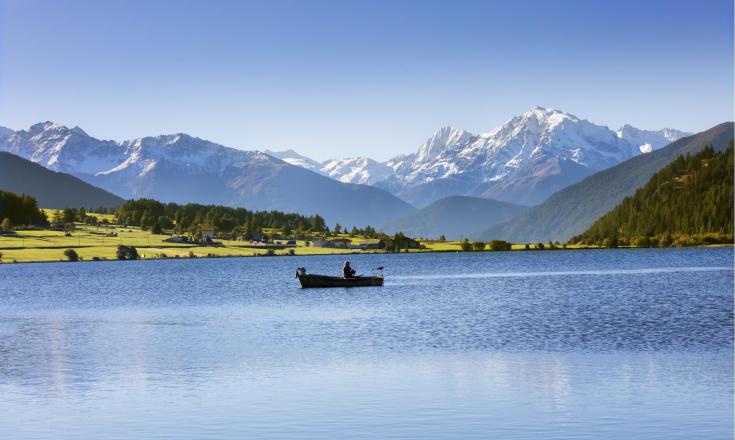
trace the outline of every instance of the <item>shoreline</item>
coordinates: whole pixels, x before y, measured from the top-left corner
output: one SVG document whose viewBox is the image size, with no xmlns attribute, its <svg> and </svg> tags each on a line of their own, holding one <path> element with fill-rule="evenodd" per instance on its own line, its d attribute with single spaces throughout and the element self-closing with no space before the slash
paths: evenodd
<svg viewBox="0 0 735 440">
<path fill-rule="evenodd" d="M 103 258 L 97 260 L 87 259 L 76 261 L 70 261 L 61 259 L 55 260 L 11 261 L 0 260 L 0 266 L 8 265 L 31 264 L 76 263 L 91 263 L 125 261 L 148 261 L 171 260 L 188 260 L 234 258 L 262 258 L 285 257 L 309 257 L 339 255 L 369 255 L 426 254 L 445 253 L 468 254 L 523 252 L 546 252 L 567 251 L 606 250 L 661 249 L 708 248 L 735 247 L 735 244 L 711 244 L 707 245 L 672 247 L 646 247 L 622 246 L 614 248 L 596 247 L 589 246 L 546 249 L 513 249 L 506 251 L 485 250 L 481 251 L 441 250 L 412 250 L 408 252 L 384 252 L 380 251 L 372 252 L 359 251 L 355 252 L 316 253 L 302 254 L 283 254 L 225 255 L 214 255 L 190 257 L 167 257 L 139 258 L 135 260 L 126 260 Z M 69 249 L 89 247 L 94 246 L 79 246 L 75 247 L 55 247 L 50 249 Z M 21 250 L 30 248 L 10 248 L 16 250 Z M 145 245 L 135 247 L 145 249 Z M 3 247 L 0 252 L 9 249 Z"/>
</svg>

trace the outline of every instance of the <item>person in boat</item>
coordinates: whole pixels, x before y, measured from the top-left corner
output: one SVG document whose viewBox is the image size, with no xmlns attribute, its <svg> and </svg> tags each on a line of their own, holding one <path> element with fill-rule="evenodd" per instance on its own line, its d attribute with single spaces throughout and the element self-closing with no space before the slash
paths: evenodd
<svg viewBox="0 0 735 440">
<path fill-rule="evenodd" d="M 345 261 L 345 262 L 342 269 L 343 277 L 346 278 L 353 278 L 355 275 L 356 271 L 350 266 L 350 262 L 349 261 Z"/>
</svg>

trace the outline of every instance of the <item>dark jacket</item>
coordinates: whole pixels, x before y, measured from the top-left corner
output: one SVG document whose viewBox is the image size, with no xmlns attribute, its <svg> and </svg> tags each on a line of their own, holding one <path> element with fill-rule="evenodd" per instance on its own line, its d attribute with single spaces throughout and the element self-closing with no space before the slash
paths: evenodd
<svg viewBox="0 0 735 440">
<path fill-rule="evenodd" d="M 354 277 L 356 271 L 355 270 L 351 268 L 349 264 L 345 264 L 342 269 L 343 277 L 346 278 L 350 278 Z"/>
</svg>

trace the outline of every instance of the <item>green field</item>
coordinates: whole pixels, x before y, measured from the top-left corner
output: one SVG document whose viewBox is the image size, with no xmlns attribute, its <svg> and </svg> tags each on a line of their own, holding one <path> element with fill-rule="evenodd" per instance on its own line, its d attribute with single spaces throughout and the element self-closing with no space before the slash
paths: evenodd
<svg viewBox="0 0 735 440">
<path fill-rule="evenodd" d="M 107 225 L 93 226 L 76 223 L 71 235 L 67 236 L 64 231 L 45 230 L 21 230 L 12 235 L 0 235 L 0 262 L 6 263 L 67 261 L 63 254 L 66 249 L 74 249 L 83 261 L 97 258 L 103 260 L 115 260 L 118 245 L 135 246 L 141 259 L 224 257 L 240 257 L 264 255 L 268 254 L 275 255 L 310 255 L 375 253 L 386 252 L 381 250 L 362 250 L 310 247 L 305 241 L 297 241 L 296 248 L 282 249 L 270 251 L 266 248 L 252 247 L 249 242 L 216 239 L 222 246 L 206 246 L 188 243 L 168 243 L 163 241 L 172 235 L 154 234 L 136 227 L 121 227 L 117 225 Z M 429 241 L 423 240 L 421 249 L 412 249 L 408 251 L 412 253 L 433 252 L 461 252 L 461 243 L 457 241 Z M 350 239 L 355 245 L 365 238 L 340 233 L 338 237 Z M 110 214 L 91 214 L 114 223 L 114 216 Z M 525 250 L 526 244 L 512 244 L 512 251 Z M 566 249 L 592 248 L 596 246 L 567 245 Z M 45 209 L 46 213 L 51 216 L 55 210 Z M 285 244 L 285 240 L 276 240 L 275 244 Z M 530 249 L 535 251 L 535 244 L 531 244 Z M 263 230 L 267 233 L 273 233 L 277 231 Z M 483 252 L 491 252 L 488 247 Z"/>
<path fill-rule="evenodd" d="M 267 249 L 248 247 L 247 242 L 224 240 L 215 240 L 225 246 L 205 246 L 182 243 L 167 243 L 163 241 L 171 236 L 154 234 L 133 227 L 125 228 L 114 226 L 100 227 L 77 224 L 77 229 L 67 237 L 63 231 L 43 230 L 22 230 L 11 236 L 0 236 L 0 250 L 3 263 L 22 262 L 64 261 L 63 251 L 67 249 L 74 249 L 83 260 L 90 260 L 96 257 L 103 259 L 115 259 L 117 246 L 121 244 L 136 247 L 140 258 L 148 259 L 165 258 L 178 258 L 217 256 L 252 256 L 265 254 Z M 301 240 L 293 252 L 298 255 L 351 253 L 357 251 L 339 249 L 308 247 Z M 287 255 L 289 250 L 276 250 L 275 255 Z"/>
<path fill-rule="evenodd" d="M 102 226 L 90 226 L 77 223 L 74 231 L 67 237 L 63 231 L 45 230 L 20 230 L 14 235 L 0 236 L 1 263 L 66 261 L 63 252 L 67 249 L 74 249 L 83 260 L 91 260 L 96 257 L 103 260 L 111 260 L 116 259 L 117 246 L 121 244 L 136 247 L 141 259 L 244 256 L 266 255 L 268 249 L 251 247 L 247 242 L 228 240 L 215 240 L 224 246 L 206 246 L 184 243 L 171 243 L 163 242 L 171 235 L 153 234 L 136 227 Z M 358 250 L 310 247 L 303 241 L 297 241 L 297 248 L 292 248 L 295 255 L 309 255 L 371 253 L 384 252 L 376 250 Z M 422 243 L 425 249 L 409 251 L 413 252 L 461 252 L 460 241 L 443 242 L 435 242 L 427 241 Z M 342 233 L 340 237 L 350 238 L 354 244 L 358 244 L 364 237 L 350 237 Z M 275 255 L 289 255 L 289 249 L 274 250 Z M 523 249 L 523 245 L 514 245 L 513 249 Z M 275 243 L 284 243 L 278 239 Z"/>
</svg>

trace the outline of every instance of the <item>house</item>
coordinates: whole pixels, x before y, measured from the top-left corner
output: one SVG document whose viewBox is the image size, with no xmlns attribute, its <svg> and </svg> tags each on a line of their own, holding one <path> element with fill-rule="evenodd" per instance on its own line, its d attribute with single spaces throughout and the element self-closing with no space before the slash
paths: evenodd
<svg viewBox="0 0 735 440">
<path fill-rule="evenodd" d="M 374 239 L 366 239 L 359 242 L 358 248 L 363 249 L 384 249 L 389 248 L 392 244 L 391 240 L 386 238 L 378 238 Z"/>
<path fill-rule="evenodd" d="M 237 236 L 237 240 L 242 241 L 254 241 L 258 242 L 263 241 L 264 235 L 260 232 L 256 231 L 249 234 L 243 234 L 238 237 Z"/>
<path fill-rule="evenodd" d="M 215 230 L 213 227 L 201 227 L 200 231 L 201 231 L 203 241 L 210 241 L 214 238 L 214 234 Z"/>
<path fill-rule="evenodd" d="M 422 245 L 416 240 L 403 236 L 399 236 L 397 235 L 393 237 L 391 246 L 393 251 L 399 251 L 403 249 L 421 249 Z"/>
<path fill-rule="evenodd" d="M 349 249 L 351 245 L 351 240 L 347 238 L 335 238 L 333 239 L 321 239 L 314 241 L 313 246 L 315 247 L 330 248 L 334 248 Z"/>
<path fill-rule="evenodd" d="M 350 248 L 351 244 L 351 240 L 347 238 L 336 238 L 328 240 L 329 242 L 332 246 L 330 247 L 337 248 L 341 248 L 345 249 Z"/>
</svg>

